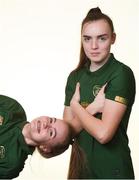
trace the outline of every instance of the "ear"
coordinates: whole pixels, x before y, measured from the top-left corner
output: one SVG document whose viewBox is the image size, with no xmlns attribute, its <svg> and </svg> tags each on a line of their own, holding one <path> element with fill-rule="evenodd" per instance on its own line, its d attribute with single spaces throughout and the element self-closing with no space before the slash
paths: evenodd
<svg viewBox="0 0 139 180">
<path fill-rule="evenodd" d="M 46 145 L 40 145 L 39 148 L 46 153 L 50 153 L 51 152 L 51 148 Z"/>
<path fill-rule="evenodd" d="M 116 33 L 113 33 L 112 36 L 112 40 L 111 44 L 114 44 L 116 39 Z"/>
</svg>

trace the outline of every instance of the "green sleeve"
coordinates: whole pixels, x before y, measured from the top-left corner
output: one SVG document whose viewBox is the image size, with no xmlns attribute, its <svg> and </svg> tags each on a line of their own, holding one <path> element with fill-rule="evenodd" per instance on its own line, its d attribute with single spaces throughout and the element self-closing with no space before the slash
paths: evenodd
<svg viewBox="0 0 139 180">
<path fill-rule="evenodd" d="M 70 73 L 69 77 L 68 77 L 66 86 L 65 91 L 65 100 L 64 105 L 66 106 L 70 106 L 70 102 L 75 91 L 76 82 L 74 73 Z"/>
<path fill-rule="evenodd" d="M 106 88 L 106 98 L 112 100 L 113 100 L 126 105 L 132 106 L 133 102 L 134 104 L 135 94 L 135 80 L 134 75 L 132 71 L 129 67 L 123 65 L 114 73 Z"/>
</svg>

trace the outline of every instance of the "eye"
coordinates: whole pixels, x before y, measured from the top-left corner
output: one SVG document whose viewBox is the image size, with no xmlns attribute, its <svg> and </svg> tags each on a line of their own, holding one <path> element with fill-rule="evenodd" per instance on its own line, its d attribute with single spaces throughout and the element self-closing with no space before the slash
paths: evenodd
<svg viewBox="0 0 139 180">
<path fill-rule="evenodd" d="M 55 123 L 56 122 L 56 118 L 50 118 L 50 119 L 49 123 L 52 124 L 50 123 Z"/>
<path fill-rule="evenodd" d="M 90 40 L 92 38 L 88 37 L 84 37 L 84 41 L 86 42 Z"/>
<path fill-rule="evenodd" d="M 53 135 L 53 133 L 51 129 L 50 131 L 50 137 L 54 136 Z"/>
<path fill-rule="evenodd" d="M 99 39 L 100 41 L 104 41 L 108 39 L 107 38 L 106 36 L 100 36 Z"/>
<path fill-rule="evenodd" d="M 50 138 L 54 138 L 56 136 L 56 132 L 54 128 L 49 128 L 49 134 Z"/>
</svg>

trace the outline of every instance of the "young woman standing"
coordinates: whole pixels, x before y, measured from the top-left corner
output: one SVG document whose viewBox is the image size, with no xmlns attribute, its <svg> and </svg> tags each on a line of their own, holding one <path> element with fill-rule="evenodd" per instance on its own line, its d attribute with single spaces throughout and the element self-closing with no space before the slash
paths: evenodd
<svg viewBox="0 0 139 180">
<path fill-rule="evenodd" d="M 116 37 L 112 21 L 106 14 L 103 14 L 99 8 L 93 8 L 88 13 L 82 23 L 81 34 L 81 43 L 80 60 L 79 64 L 75 70 L 71 72 L 68 78 L 66 88 L 66 93 L 64 115 L 65 120 L 70 123 L 72 120 L 73 124 L 75 118 L 78 122 L 76 127 L 77 131 L 81 128 L 77 125 L 81 125 L 83 129 L 77 137 L 77 142 L 86 156 L 86 160 L 88 171 L 84 171 L 80 177 L 72 177 L 72 175 L 68 178 L 114 179 L 134 179 L 134 173 L 128 143 L 127 131 L 128 123 L 132 107 L 135 97 L 135 79 L 132 70 L 126 65 L 115 59 L 114 55 L 110 52 L 112 43 L 114 44 Z M 89 105 L 95 98 L 102 86 L 107 83 L 105 90 L 105 103 L 101 113 L 89 113 L 90 105 Z M 74 170 L 74 166 L 69 169 Z"/>
</svg>

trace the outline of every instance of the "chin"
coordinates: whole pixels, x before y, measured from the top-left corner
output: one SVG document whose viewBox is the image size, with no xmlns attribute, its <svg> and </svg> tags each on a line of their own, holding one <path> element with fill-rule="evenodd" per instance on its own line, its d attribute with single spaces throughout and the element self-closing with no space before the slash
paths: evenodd
<svg viewBox="0 0 139 180">
<path fill-rule="evenodd" d="M 101 63 L 103 60 L 99 58 L 90 58 L 91 62 L 94 63 Z"/>
</svg>

